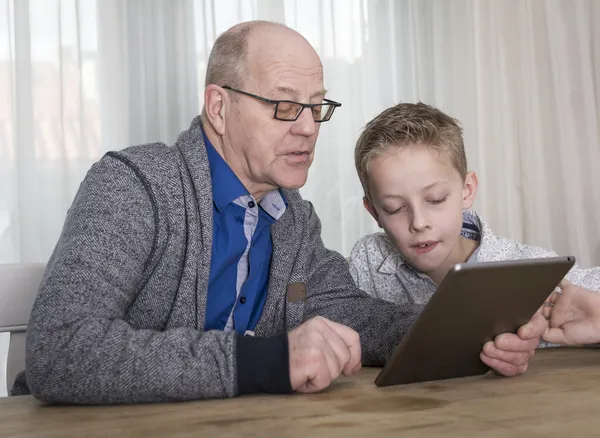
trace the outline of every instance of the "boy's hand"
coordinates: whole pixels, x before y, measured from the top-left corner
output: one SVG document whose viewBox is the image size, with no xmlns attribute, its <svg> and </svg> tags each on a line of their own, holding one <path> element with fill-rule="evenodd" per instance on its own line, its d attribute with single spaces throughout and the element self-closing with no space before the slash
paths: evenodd
<svg viewBox="0 0 600 438">
<path fill-rule="evenodd" d="M 492 341 L 487 342 L 483 347 L 480 357 L 483 362 L 500 374 L 506 376 L 514 376 L 525 373 L 527 369 L 529 361 L 533 356 L 542 336 L 548 327 L 548 323 L 542 313 L 541 308 L 531 319 L 528 323 L 520 328 L 517 334 L 507 333 L 499 335 Z"/>
</svg>

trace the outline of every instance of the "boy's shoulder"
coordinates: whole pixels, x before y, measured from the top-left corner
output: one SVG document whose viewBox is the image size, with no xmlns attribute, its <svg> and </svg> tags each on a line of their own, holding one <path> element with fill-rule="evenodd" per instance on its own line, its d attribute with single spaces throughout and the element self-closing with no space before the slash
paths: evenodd
<svg viewBox="0 0 600 438">
<path fill-rule="evenodd" d="M 480 245 L 476 253 L 476 262 L 483 262 L 508 260 L 523 259 L 554 256 L 554 252 L 546 249 L 521 243 L 515 240 L 495 234 L 485 221 L 477 213 L 471 212 L 477 220 L 481 235 Z"/>
<path fill-rule="evenodd" d="M 356 242 L 351 250 L 350 259 L 350 264 L 361 264 L 361 262 L 367 263 L 371 266 L 378 263 L 382 263 L 389 256 L 397 251 L 394 245 L 385 233 L 381 232 L 377 232 L 371 234 L 365 235 Z"/>
</svg>

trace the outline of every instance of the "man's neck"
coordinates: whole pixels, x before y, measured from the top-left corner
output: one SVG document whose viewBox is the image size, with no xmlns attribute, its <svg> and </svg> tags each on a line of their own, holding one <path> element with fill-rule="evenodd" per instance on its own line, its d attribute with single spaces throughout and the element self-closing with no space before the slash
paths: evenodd
<svg viewBox="0 0 600 438">
<path fill-rule="evenodd" d="M 202 123 L 205 134 L 207 138 L 217 152 L 223 159 L 231 169 L 240 181 L 256 201 L 260 202 L 265 195 L 274 188 L 267 184 L 255 184 L 246 176 L 246 172 L 242 171 L 242 166 L 238 166 L 239 160 L 237 155 L 233 152 L 233 148 L 229 147 L 224 144 L 223 137 L 216 133 L 210 124 L 203 118 Z"/>
</svg>

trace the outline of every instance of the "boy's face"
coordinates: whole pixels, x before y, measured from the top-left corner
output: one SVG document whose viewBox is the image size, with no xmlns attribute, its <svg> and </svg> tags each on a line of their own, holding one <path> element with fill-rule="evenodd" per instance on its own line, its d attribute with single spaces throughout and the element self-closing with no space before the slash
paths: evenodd
<svg viewBox="0 0 600 438">
<path fill-rule="evenodd" d="M 446 273 L 460 256 L 460 238 L 463 209 L 470 208 L 475 198 L 477 179 L 473 172 L 469 172 L 464 182 L 445 153 L 423 145 L 410 145 L 412 146 L 391 147 L 380 156 L 371 161 L 369 169 L 369 184 L 372 203 L 365 199 L 365 206 L 402 254 L 403 258 L 416 269 L 429 275 L 433 274 Z"/>
</svg>

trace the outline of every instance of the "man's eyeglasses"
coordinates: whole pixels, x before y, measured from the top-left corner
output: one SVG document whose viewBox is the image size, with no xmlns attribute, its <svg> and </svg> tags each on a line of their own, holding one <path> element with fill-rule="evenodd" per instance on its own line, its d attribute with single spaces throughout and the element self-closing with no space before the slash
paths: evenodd
<svg viewBox="0 0 600 438">
<path fill-rule="evenodd" d="M 324 98 L 322 103 L 310 104 L 296 102 L 288 100 L 272 100 L 224 85 L 222 88 L 242 94 L 269 104 L 275 105 L 274 114 L 274 119 L 285 121 L 296 121 L 304 109 L 307 108 L 311 110 L 314 121 L 318 123 L 329 121 L 336 107 L 340 107 L 343 104 Z"/>
</svg>

